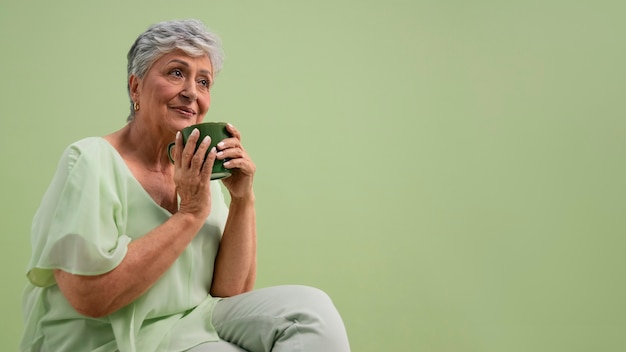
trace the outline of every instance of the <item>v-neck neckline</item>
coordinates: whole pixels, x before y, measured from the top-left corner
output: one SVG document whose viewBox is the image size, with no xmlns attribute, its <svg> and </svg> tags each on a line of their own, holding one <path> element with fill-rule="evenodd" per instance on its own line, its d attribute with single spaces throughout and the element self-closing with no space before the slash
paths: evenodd
<svg viewBox="0 0 626 352">
<path fill-rule="evenodd" d="M 154 199 L 143 186 L 135 176 L 123 157 L 121 155 L 117 149 L 105 138 L 101 137 L 96 137 L 107 145 L 118 162 L 122 164 L 127 173 L 134 182 L 138 188 L 140 188 L 142 193 L 149 199 L 152 204 L 161 209 L 169 216 L 174 214 L 168 210 L 157 203 Z M 177 194 L 177 201 L 180 205 L 180 199 Z"/>
</svg>

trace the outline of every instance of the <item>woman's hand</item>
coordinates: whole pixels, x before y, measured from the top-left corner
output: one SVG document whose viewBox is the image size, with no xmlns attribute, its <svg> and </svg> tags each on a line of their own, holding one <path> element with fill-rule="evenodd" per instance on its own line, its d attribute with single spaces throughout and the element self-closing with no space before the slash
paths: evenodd
<svg viewBox="0 0 626 352">
<path fill-rule="evenodd" d="M 188 138 L 187 143 L 183 146 L 182 134 L 179 131 L 176 136 L 174 151 L 173 150 L 175 171 L 174 176 L 174 181 L 176 185 L 176 190 L 180 198 L 179 212 L 192 214 L 200 219 L 205 220 L 209 215 L 211 208 L 210 177 L 214 161 L 216 157 L 216 151 L 214 147 L 204 159 L 210 143 L 210 137 L 206 137 L 201 143 L 197 150 L 194 149 L 199 138 L 199 131 L 195 128 Z"/>
<path fill-rule="evenodd" d="M 243 199 L 249 197 L 253 197 L 253 177 L 256 170 L 255 165 L 241 144 L 241 134 L 233 125 L 227 124 L 227 131 L 233 136 L 220 142 L 217 146 L 217 160 L 229 159 L 223 165 L 232 172 L 232 176 L 222 179 L 222 181 L 230 193 L 232 199 Z"/>
</svg>

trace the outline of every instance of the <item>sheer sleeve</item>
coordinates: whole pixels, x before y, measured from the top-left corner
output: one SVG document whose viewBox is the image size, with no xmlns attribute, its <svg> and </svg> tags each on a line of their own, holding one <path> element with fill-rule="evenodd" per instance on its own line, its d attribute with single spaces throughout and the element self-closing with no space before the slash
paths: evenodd
<svg viewBox="0 0 626 352">
<path fill-rule="evenodd" d="M 126 185 L 117 177 L 114 162 L 108 154 L 103 151 L 102 141 L 84 140 L 71 145 L 64 153 L 58 165 L 57 170 L 34 218 L 31 232 L 32 256 L 28 268 L 27 276 L 31 283 L 37 286 L 46 287 L 56 284 L 53 274 L 53 269 L 60 269 L 74 274 L 87 275 L 98 275 L 114 269 L 124 258 L 130 238 L 124 232 L 123 220 L 125 217 L 123 203 Z"/>
</svg>

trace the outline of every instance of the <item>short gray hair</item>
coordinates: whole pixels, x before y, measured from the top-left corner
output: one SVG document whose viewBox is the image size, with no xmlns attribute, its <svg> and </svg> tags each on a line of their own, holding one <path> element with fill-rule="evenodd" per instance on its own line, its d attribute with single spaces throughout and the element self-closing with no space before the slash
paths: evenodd
<svg viewBox="0 0 626 352">
<path fill-rule="evenodd" d="M 157 59 L 163 55 L 178 49 L 193 57 L 208 55 L 212 65 L 214 75 L 222 69 L 224 57 L 220 38 L 215 34 L 207 30 L 205 26 L 201 21 L 194 19 L 185 19 L 160 22 L 152 25 L 144 32 L 138 36 L 127 55 L 128 62 L 127 67 L 127 84 L 132 74 L 141 79 Z M 127 121 L 132 121 L 134 117 L 133 101 L 131 97 L 130 106 L 130 114 Z M 128 91 L 130 98 L 130 85 L 127 85 Z"/>
</svg>

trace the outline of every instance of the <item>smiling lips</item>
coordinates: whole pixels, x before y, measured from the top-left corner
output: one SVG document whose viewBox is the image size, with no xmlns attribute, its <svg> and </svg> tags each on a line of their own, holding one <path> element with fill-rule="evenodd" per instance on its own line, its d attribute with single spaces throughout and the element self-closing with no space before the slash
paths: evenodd
<svg viewBox="0 0 626 352">
<path fill-rule="evenodd" d="M 176 110 L 186 116 L 195 116 L 196 114 L 195 110 L 192 109 L 184 106 L 175 106 L 171 108 L 175 110 Z"/>
</svg>

